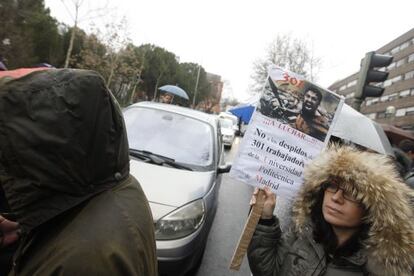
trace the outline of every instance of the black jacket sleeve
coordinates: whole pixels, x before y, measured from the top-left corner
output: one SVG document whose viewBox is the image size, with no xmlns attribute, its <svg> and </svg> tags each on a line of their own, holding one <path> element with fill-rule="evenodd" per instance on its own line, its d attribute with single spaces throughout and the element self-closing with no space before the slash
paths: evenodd
<svg viewBox="0 0 414 276">
<path fill-rule="evenodd" d="M 247 254 L 250 268 L 254 276 L 269 276 L 280 275 L 279 272 L 281 268 L 289 246 L 295 238 L 293 232 L 289 231 L 286 235 L 282 236 L 282 234 L 278 218 L 274 217 L 270 220 L 260 220 L 253 235 L 250 245 L 249 245 Z"/>
</svg>

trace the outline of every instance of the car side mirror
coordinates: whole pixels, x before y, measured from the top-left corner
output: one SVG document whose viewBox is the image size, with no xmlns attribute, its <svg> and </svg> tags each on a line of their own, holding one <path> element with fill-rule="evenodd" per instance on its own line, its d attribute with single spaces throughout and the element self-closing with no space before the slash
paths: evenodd
<svg viewBox="0 0 414 276">
<path fill-rule="evenodd" d="M 230 163 L 226 163 L 225 165 L 221 165 L 217 168 L 217 172 L 218 174 L 227 173 L 230 171 L 232 164 Z"/>
</svg>

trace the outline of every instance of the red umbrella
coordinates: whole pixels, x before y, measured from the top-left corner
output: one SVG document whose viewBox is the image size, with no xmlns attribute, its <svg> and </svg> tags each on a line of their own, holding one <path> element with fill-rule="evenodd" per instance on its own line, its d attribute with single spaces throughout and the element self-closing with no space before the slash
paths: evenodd
<svg viewBox="0 0 414 276">
<path fill-rule="evenodd" d="M 13 70 L 1 71 L 0 72 L 0 78 L 4 77 L 19 78 L 35 71 L 46 70 L 51 68 L 43 67 L 38 67 L 36 68 L 22 68 Z"/>
</svg>

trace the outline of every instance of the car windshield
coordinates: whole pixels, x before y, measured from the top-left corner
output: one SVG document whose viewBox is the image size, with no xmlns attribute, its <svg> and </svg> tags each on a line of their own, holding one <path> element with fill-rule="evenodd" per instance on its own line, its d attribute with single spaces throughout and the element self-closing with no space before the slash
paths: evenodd
<svg viewBox="0 0 414 276">
<path fill-rule="evenodd" d="M 196 166 L 206 167 L 212 165 L 213 153 L 212 127 L 206 123 L 192 118 L 175 113 L 156 109 L 133 107 L 124 111 L 124 115 L 130 148 L 137 150 L 143 150 L 171 158 L 176 162 Z"/>
<path fill-rule="evenodd" d="M 230 119 L 226 119 L 220 118 L 220 126 L 223 128 L 232 128 L 233 124 L 233 123 Z"/>
</svg>

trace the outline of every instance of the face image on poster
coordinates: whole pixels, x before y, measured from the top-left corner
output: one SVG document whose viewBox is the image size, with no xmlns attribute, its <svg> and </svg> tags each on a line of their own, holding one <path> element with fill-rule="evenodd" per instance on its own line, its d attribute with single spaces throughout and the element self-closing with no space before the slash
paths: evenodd
<svg viewBox="0 0 414 276">
<path fill-rule="evenodd" d="M 277 67 L 272 67 L 269 71 L 269 75 L 266 81 L 265 87 L 257 109 L 262 115 L 275 119 L 280 122 L 288 125 L 304 133 L 321 141 L 324 141 L 326 137 L 339 103 L 339 97 L 336 95 L 306 80 L 302 76 Z"/>
<path fill-rule="evenodd" d="M 250 185 L 258 187 L 268 186 L 277 194 L 291 197 L 296 193 L 303 181 L 303 172 L 306 164 L 319 154 L 325 146 L 330 135 L 330 129 L 334 124 L 343 102 L 343 98 L 306 80 L 302 76 L 276 66 L 270 66 L 263 92 L 243 140 L 231 170 L 230 175 Z"/>
</svg>

